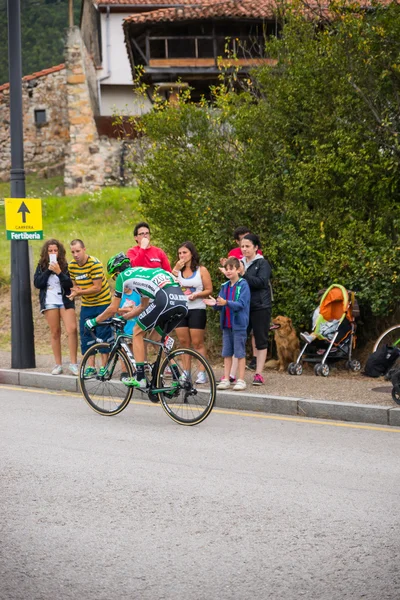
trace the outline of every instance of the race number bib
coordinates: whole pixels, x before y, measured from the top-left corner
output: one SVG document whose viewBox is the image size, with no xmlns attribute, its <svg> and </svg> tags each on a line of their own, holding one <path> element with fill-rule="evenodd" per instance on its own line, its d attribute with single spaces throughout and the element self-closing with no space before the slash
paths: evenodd
<svg viewBox="0 0 400 600">
<path fill-rule="evenodd" d="M 168 336 L 167 336 L 164 341 L 164 348 L 169 351 L 173 348 L 175 341 L 174 339 Z"/>
</svg>

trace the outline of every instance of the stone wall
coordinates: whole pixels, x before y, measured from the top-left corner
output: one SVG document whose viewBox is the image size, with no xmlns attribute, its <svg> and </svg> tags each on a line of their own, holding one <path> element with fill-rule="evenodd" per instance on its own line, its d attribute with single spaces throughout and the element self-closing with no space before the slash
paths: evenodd
<svg viewBox="0 0 400 600">
<path fill-rule="evenodd" d="M 95 71 L 82 40 L 79 28 L 75 27 L 69 30 L 66 49 L 67 85 L 67 99 L 70 142 L 66 156 L 64 180 L 66 194 L 78 194 L 88 191 L 94 191 L 118 178 L 118 169 L 121 145 L 119 141 L 99 137 L 95 120 L 96 109 L 98 105 L 94 98 Z"/>
<path fill-rule="evenodd" d="M 65 153 L 69 140 L 69 131 L 67 109 L 66 84 L 66 70 L 64 64 L 48 69 L 23 78 L 24 149 L 26 172 L 36 172 L 41 176 L 50 176 L 63 170 Z M 11 163 L 10 129 L 10 113 L 9 109 L 10 97 L 9 84 L 0 87 L 0 179 L 4 181 L 9 180 Z M 46 121 L 37 123 L 36 119 L 44 117 Z M 46 111 L 40 114 L 36 111 Z"/>
</svg>

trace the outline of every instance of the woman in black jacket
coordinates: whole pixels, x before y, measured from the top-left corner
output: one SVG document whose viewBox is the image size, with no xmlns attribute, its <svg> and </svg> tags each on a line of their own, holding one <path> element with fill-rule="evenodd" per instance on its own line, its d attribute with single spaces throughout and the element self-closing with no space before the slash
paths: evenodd
<svg viewBox="0 0 400 600">
<path fill-rule="evenodd" d="M 72 284 L 68 271 L 65 248 L 57 239 L 50 239 L 44 243 L 34 277 L 34 286 L 39 289 L 40 308 L 49 325 L 51 336 L 51 344 L 56 364 L 52 371 L 52 375 L 58 375 L 62 373 L 61 335 L 61 320 L 63 321 L 68 337 L 68 342 L 70 357 L 69 371 L 74 375 L 78 375 L 77 354 L 77 326 L 74 301 L 68 298 L 71 292 Z"/>
<path fill-rule="evenodd" d="M 270 325 L 272 304 L 270 280 L 271 272 L 271 267 L 268 261 L 261 255 L 256 252 L 262 247 L 260 241 L 257 235 L 249 233 L 242 238 L 241 247 L 245 269 L 244 277 L 249 284 L 251 296 L 250 303 L 250 318 L 248 332 L 253 331 L 255 342 L 256 371 L 252 385 L 262 385 L 264 380 L 261 374 L 264 366 L 267 355 L 269 330 Z"/>
</svg>

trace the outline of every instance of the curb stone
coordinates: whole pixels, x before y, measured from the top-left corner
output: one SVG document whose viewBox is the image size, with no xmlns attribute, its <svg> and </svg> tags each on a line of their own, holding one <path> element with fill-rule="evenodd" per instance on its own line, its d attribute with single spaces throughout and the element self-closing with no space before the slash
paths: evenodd
<svg viewBox="0 0 400 600">
<path fill-rule="evenodd" d="M 254 394 L 250 393 L 242 394 L 227 391 L 217 393 L 215 407 L 243 411 L 261 412 L 269 414 L 296 416 L 301 416 L 309 418 L 373 424 L 400 427 L 400 408 L 385 407 L 374 405 L 367 405 L 352 403 L 316 400 L 304 398 Z M 54 376 L 50 374 L 26 370 L 0 369 L 0 384 L 39 388 L 60 391 L 79 393 L 79 386 L 77 377 L 66 375 Z"/>
</svg>

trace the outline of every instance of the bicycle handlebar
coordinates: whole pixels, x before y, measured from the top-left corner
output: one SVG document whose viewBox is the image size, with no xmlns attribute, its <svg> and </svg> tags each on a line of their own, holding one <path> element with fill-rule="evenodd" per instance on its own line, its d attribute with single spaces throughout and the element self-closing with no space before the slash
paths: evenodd
<svg viewBox="0 0 400 600">
<path fill-rule="evenodd" d="M 113 327 L 117 330 L 118 330 L 122 331 L 125 326 L 127 322 L 126 320 L 121 317 L 112 317 L 112 318 L 102 322 L 98 324 L 99 326 L 108 325 L 112 326 Z M 85 326 L 84 329 L 89 332 L 91 336 L 96 342 L 97 343 L 101 343 L 105 341 L 101 338 L 97 337 L 94 332 L 93 329 L 90 329 Z"/>
</svg>

